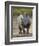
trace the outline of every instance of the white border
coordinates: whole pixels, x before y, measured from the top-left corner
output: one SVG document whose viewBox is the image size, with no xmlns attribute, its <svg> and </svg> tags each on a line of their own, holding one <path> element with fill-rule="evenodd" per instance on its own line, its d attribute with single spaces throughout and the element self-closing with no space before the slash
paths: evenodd
<svg viewBox="0 0 39 46">
<path fill-rule="evenodd" d="M 29 5 L 31 6 L 27 5 L 16 5 L 12 4 L 14 5 L 9 5 L 9 14 L 10 18 L 9 16 L 9 21 L 10 27 L 9 25 L 10 29 L 9 27 L 10 31 L 9 29 L 10 32 L 9 34 L 10 36 L 10 42 L 21 41 L 25 41 L 36 40 L 36 6 L 33 6 Z M 11 40 L 11 6 L 23 7 L 34 7 L 33 11 L 32 9 L 33 13 L 32 25 L 33 29 L 32 27 L 33 36 L 31 37 L 18 37 L 14 38 L 14 36 Z"/>
</svg>

